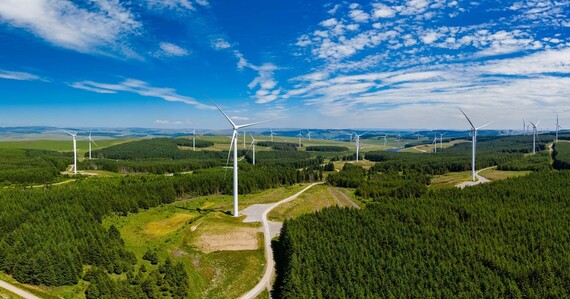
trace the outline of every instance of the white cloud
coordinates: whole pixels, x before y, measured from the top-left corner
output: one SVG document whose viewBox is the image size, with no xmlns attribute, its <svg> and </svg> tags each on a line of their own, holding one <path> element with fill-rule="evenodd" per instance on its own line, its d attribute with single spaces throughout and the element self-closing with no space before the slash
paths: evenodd
<svg viewBox="0 0 570 299">
<path fill-rule="evenodd" d="M 168 124 L 171 122 L 168 120 L 162 120 L 158 119 L 153 122 L 156 124 Z"/>
<path fill-rule="evenodd" d="M 395 16 L 395 11 L 389 7 L 383 4 L 379 3 L 375 3 L 372 5 L 376 8 L 373 11 L 373 17 L 377 19 L 380 18 L 391 18 Z"/>
<path fill-rule="evenodd" d="M 36 75 L 30 73 L 24 72 L 18 72 L 14 71 L 2 70 L 0 68 L 0 79 L 6 79 L 24 81 L 43 80 L 42 78 Z"/>
<path fill-rule="evenodd" d="M 426 44 L 431 44 L 435 41 L 440 37 L 440 34 L 438 32 L 434 31 L 431 31 L 421 37 L 422 41 Z"/>
<path fill-rule="evenodd" d="M 238 116 L 232 116 L 231 119 L 237 121 L 246 121 L 250 119 L 248 117 Z"/>
<path fill-rule="evenodd" d="M 86 53 L 109 54 L 118 52 L 122 55 L 136 57 L 137 55 L 125 45 L 124 38 L 129 35 L 136 33 L 142 26 L 140 22 L 135 19 L 133 14 L 116 0 L 93 0 L 80 7 L 68 0 L 2 0 L 0 4 L 0 21 L 31 32 L 41 38 L 54 45 Z"/>
<path fill-rule="evenodd" d="M 330 14 L 335 14 L 339 8 L 340 6 L 341 5 L 338 4 L 334 5 L 335 6 L 326 12 Z"/>
<path fill-rule="evenodd" d="M 334 18 L 330 18 L 326 20 L 321 22 L 320 25 L 326 27 L 332 27 L 338 24 L 338 21 Z"/>
<path fill-rule="evenodd" d="M 206 0 L 197 0 L 193 1 L 187 0 L 146 0 L 149 6 L 154 9 L 159 9 L 184 10 L 193 11 L 197 8 L 193 4 L 195 3 L 201 6 L 208 6 L 209 2 Z"/>
<path fill-rule="evenodd" d="M 366 22 L 369 20 L 370 16 L 370 15 L 362 10 L 352 10 L 351 12 L 350 10 L 349 16 L 356 22 Z"/>
<path fill-rule="evenodd" d="M 211 44 L 212 47 L 217 50 L 226 49 L 231 47 L 230 43 L 225 40 L 222 38 L 218 38 L 214 40 L 213 40 Z"/>
<path fill-rule="evenodd" d="M 154 87 L 144 81 L 133 79 L 127 79 L 117 84 L 100 83 L 92 81 L 83 81 L 70 84 L 71 87 L 77 88 L 99 93 L 106 93 L 129 92 L 143 96 L 160 98 L 167 101 L 180 102 L 192 105 L 200 109 L 211 109 L 211 107 L 200 103 L 191 97 L 181 95 L 176 92 L 176 90 L 169 88 Z"/>
<path fill-rule="evenodd" d="M 174 44 L 165 42 L 161 42 L 160 44 L 161 54 L 167 56 L 179 56 L 177 57 L 185 56 L 189 55 L 189 51 Z"/>
</svg>

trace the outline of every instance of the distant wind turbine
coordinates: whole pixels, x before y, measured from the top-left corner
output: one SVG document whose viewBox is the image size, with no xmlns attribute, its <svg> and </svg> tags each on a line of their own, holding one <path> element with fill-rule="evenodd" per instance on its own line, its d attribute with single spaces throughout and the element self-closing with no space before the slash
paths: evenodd
<svg viewBox="0 0 570 299">
<path fill-rule="evenodd" d="M 300 133 L 296 136 L 298 136 L 299 144 L 299 148 L 303 147 L 302 146 L 301 140 L 303 136 L 302 133 L 303 132 L 298 132 Z"/>
<path fill-rule="evenodd" d="M 238 161 L 237 156 L 238 131 L 239 129 L 248 127 L 267 122 L 272 120 L 268 120 L 240 125 L 236 125 L 226 113 L 217 105 L 209 98 L 208 98 L 213 105 L 219 110 L 231 125 L 233 130 L 232 139 L 230 146 L 230 152 L 233 146 L 233 216 L 235 217 L 239 216 L 238 209 Z"/>
<path fill-rule="evenodd" d="M 555 142 L 558 142 L 559 136 L 559 131 L 561 128 L 560 124 L 559 123 L 558 115 L 557 114 L 556 123 L 556 135 Z"/>
<path fill-rule="evenodd" d="M 275 134 L 271 128 L 270 130 L 271 134 L 270 132 L 271 143 L 272 142 L 274 141 L 273 137 Z"/>
<path fill-rule="evenodd" d="M 89 160 L 93 159 L 92 158 L 92 143 L 96 146 L 98 145 L 95 142 L 92 138 L 91 133 L 92 133 L 90 130 L 88 138 L 89 146 Z"/>
<path fill-rule="evenodd" d="M 388 134 L 385 134 L 384 138 L 383 136 L 384 142 L 384 146 L 386 146 L 387 140 L 387 138 Z"/>
<path fill-rule="evenodd" d="M 250 148 L 252 148 L 252 150 L 253 156 L 252 154 L 253 159 L 252 161 L 252 165 L 255 165 L 255 141 L 256 141 L 251 133 L 250 134 L 252 140 L 250 144 Z"/>
<path fill-rule="evenodd" d="M 444 135 L 448 132 L 443 132 L 445 133 L 440 133 L 440 149 L 443 149 L 443 143 L 442 145 L 443 135 Z"/>
<path fill-rule="evenodd" d="M 355 137 L 354 137 L 356 148 L 356 162 L 358 162 L 359 156 L 359 150 L 361 146 L 360 139 L 360 137 L 368 133 L 369 132 L 365 132 L 365 133 L 358 135 L 359 134 L 355 133 Z"/>
<path fill-rule="evenodd" d="M 472 181 L 475 181 L 475 168 L 476 144 L 477 134 L 478 130 L 492 123 L 493 122 L 490 122 L 486 124 L 479 127 L 475 127 L 471 121 L 465 113 L 460 107 L 459 109 L 465 117 L 471 126 L 472 138 L 472 163 L 471 167 L 472 173 Z"/>
<path fill-rule="evenodd" d="M 524 118 L 522 119 L 523 125 L 523 136 L 527 135 L 526 134 L 526 124 Z"/>
<path fill-rule="evenodd" d="M 536 152 L 536 143 L 537 131 L 537 127 L 539 124 L 541 120 L 540 120 L 535 124 L 530 121 L 528 122 L 532 125 L 533 129 L 533 154 L 537 153 Z"/>
<path fill-rule="evenodd" d="M 197 150 L 196 149 L 195 143 L 196 131 L 194 128 L 192 132 L 193 134 L 193 151 Z"/>
<path fill-rule="evenodd" d="M 68 131 L 62 131 L 64 132 L 71 136 L 72 136 L 73 143 L 74 157 L 74 174 L 77 174 L 77 154 L 76 139 L 78 131 L 74 133 L 72 133 Z"/>
<path fill-rule="evenodd" d="M 434 153 L 437 153 L 437 136 L 438 135 L 434 134 L 434 138 L 433 142 L 434 150 L 433 148 Z"/>
<path fill-rule="evenodd" d="M 309 142 L 311 139 L 311 132 L 308 128 L 307 131 L 308 132 L 307 135 Z"/>
</svg>

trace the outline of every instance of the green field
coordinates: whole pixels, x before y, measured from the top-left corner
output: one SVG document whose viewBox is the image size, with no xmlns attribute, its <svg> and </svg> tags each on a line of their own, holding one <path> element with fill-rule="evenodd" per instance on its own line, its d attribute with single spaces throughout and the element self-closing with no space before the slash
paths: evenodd
<svg viewBox="0 0 570 299">
<path fill-rule="evenodd" d="M 467 181 L 471 180 L 471 171 L 464 171 L 462 172 L 450 172 L 446 174 L 442 175 L 437 175 L 431 178 L 431 183 L 429 188 L 436 189 L 446 188 L 453 187 L 458 184 Z"/>
<path fill-rule="evenodd" d="M 31 149 L 50 150 L 62 152 L 73 152 L 73 145 L 71 139 L 69 140 L 40 140 L 18 141 L 0 141 L 0 149 Z M 105 140 L 96 140 L 97 146 L 92 145 L 92 150 L 137 140 L 140 139 L 107 139 Z M 83 140 L 78 136 L 77 145 L 78 158 L 82 158 L 84 154 L 88 152 L 89 145 L 87 140 Z"/>
<path fill-rule="evenodd" d="M 334 187 L 326 185 L 318 185 L 306 191 L 294 200 L 279 206 L 272 210 L 268 215 L 268 220 L 281 222 L 288 218 L 293 218 L 320 210 L 326 207 L 335 206 L 341 206 L 352 207 L 352 203 L 350 201 L 355 202 L 355 199 L 351 198 L 353 192 L 349 192 L 347 189 Z"/>
<path fill-rule="evenodd" d="M 492 181 L 499 180 L 507 179 L 509 178 L 523 176 L 527 175 L 531 173 L 531 171 L 505 171 L 494 169 L 488 169 L 480 172 L 479 174 L 484 177 Z"/>
</svg>

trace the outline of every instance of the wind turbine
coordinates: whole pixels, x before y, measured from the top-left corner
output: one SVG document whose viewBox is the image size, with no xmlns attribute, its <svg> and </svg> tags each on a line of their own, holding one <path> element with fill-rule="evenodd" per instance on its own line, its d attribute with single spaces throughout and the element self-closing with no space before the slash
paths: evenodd
<svg viewBox="0 0 570 299">
<path fill-rule="evenodd" d="M 471 126 L 472 138 L 472 163 L 471 167 L 472 173 L 472 181 L 475 181 L 475 166 L 476 146 L 476 142 L 477 134 L 478 130 L 492 123 L 493 122 L 490 122 L 486 124 L 479 127 L 475 127 L 471 121 L 465 113 L 460 107 L 459 109 L 465 117 Z"/>
<path fill-rule="evenodd" d="M 299 132 L 299 134 L 297 135 L 299 139 L 299 148 L 302 147 L 301 138 L 303 137 L 302 132 L 303 131 Z"/>
<path fill-rule="evenodd" d="M 533 129 L 533 154 L 537 153 L 536 152 L 536 144 L 537 126 L 539 125 L 540 121 L 540 120 L 535 124 L 530 121 L 528 122 L 532 125 Z"/>
<path fill-rule="evenodd" d="M 271 135 L 270 133 L 271 141 L 272 143 L 273 141 L 273 136 L 275 135 L 272 129 L 270 129 Z"/>
<path fill-rule="evenodd" d="M 192 132 L 193 134 L 193 151 L 197 150 L 196 149 L 195 144 L 196 131 L 194 128 Z"/>
<path fill-rule="evenodd" d="M 440 149 L 443 149 L 443 143 L 442 145 L 443 135 L 444 135 L 448 132 L 443 132 L 445 133 L 440 133 Z"/>
<path fill-rule="evenodd" d="M 252 140 L 250 144 L 250 148 L 252 148 L 253 158 L 252 165 L 255 165 L 255 141 L 256 141 L 251 133 L 250 134 Z"/>
<path fill-rule="evenodd" d="M 92 158 L 92 145 L 91 145 L 92 143 L 96 145 L 97 147 L 97 145 L 93 139 L 92 140 L 91 132 L 92 134 L 91 130 L 88 137 L 89 147 L 89 160 L 93 159 Z M 75 146 L 74 147 L 75 149 Z"/>
<path fill-rule="evenodd" d="M 354 137 L 356 148 L 356 162 L 358 162 L 359 154 L 359 150 L 361 145 L 360 142 L 360 137 L 368 133 L 369 132 L 365 132 L 365 133 L 358 135 L 359 134 L 355 133 L 355 137 Z"/>
<path fill-rule="evenodd" d="M 231 125 L 233 130 L 232 139 L 230 146 L 230 152 L 233 146 L 233 216 L 235 217 L 239 216 L 238 209 L 238 163 L 237 157 L 238 129 L 244 128 L 267 122 L 272 120 L 268 120 L 240 125 L 236 125 L 226 113 L 217 105 L 209 98 L 208 98 L 212 103 L 223 115 Z"/>
<path fill-rule="evenodd" d="M 308 132 L 307 135 L 309 142 L 311 139 L 311 132 L 308 128 L 307 131 Z"/>
<path fill-rule="evenodd" d="M 76 139 L 78 131 L 74 133 L 72 133 L 68 131 L 62 131 L 64 132 L 71 136 L 72 136 L 73 141 L 74 159 L 74 174 L 77 174 L 77 154 Z"/>
<path fill-rule="evenodd" d="M 524 118 L 522 119 L 523 125 L 523 136 L 526 136 L 526 124 Z"/>
<path fill-rule="evenodd" d="M 437 153 L 437 136 L 438 135 L 434 134 L 433 147 L 434 145 L 434 153 Z"/>
<path fill-rule="evenodd" d="M 384 138 L 383 136 L 384 142 L 384 146 L 386 146 L 387 140 L 387 138 L 388 134 L 385 134 Z"/>
<path fill-rule="evenodd" d="M 559 132 L 559 131 L 561 127 L 559 124 L 559 121 L 558 116 L 557 114 L 556 123 L 556 135 L 555 142 L 558 142 Z"/>
</svg>

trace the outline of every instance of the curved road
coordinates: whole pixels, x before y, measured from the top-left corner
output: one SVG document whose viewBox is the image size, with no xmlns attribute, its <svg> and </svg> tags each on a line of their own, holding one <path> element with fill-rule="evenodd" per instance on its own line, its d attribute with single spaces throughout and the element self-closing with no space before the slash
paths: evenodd
<svg viewBox="0 0 570 299">
<path fill-rule="evenodd" d="M 308 186 L 299 192 L 281 201 L 268 205 L 263 211 L 261 215 L 264 233 L 264 239 L 265 253 L 266 263 L 263 276 L 256 286 L 252 289 L 243 295 L 238 298 L 243 299 L 254 299 L 266 289 L 270 288 L 271 279 L 274 273 L 274 265 L 273 252 L 271 246 L 271 242 L 270 227 L 269 223 L 267 219 L 267 214 L 273 209 L 278 206 L 282 204 L 293 200 L 307 190 L 318 184 L 323 184 L 323 182 L 317 182 L 319 183 L 314 183 Z"/>
<path fill-rule="evenodd" d="M 491 166 L 493 167 L 489 167 L 476 171 L 475 175 L 477 179 L 475 182 L 471 181 L 467 181 L 456 185 L 456 187 L 460 188 L 462 189 L 466 187 L 490 182 L 490 180 L 486 178 L 479 175 L 480 172 L 486 170 L 495 168 L 498 166 Z"/>
<path fill-rule="evenodd" d="M 26 299 L 40 299 L 40 298 L 30 293 L 11 284 L 0 280 L 0 288 L 6 289 L 7 290 L 13 293 Z"/>
</svg>

